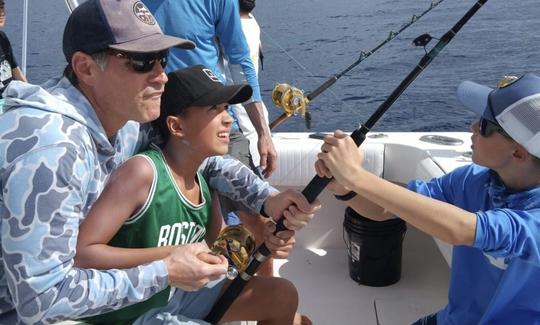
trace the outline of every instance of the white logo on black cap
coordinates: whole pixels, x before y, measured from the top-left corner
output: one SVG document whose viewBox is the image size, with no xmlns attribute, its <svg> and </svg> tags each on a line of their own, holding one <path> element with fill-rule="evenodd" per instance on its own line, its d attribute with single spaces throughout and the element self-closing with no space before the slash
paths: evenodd
<svg viewBox="0 0 540 325">
<path fill-rule="evenodd" d="M 218 77 L 213 74 L 213 72 L 209 69 L 205 68 L 201 70 L 213 81 L 216 82 L 221 82 Z"/>
<path fill-rule="evenodd" d="M 133 7 L 133 11 L 136 17 L 141 21 L 146 24 L 150 25 L 154 25 L 157 23 L 156 22 L 153 16 L 147 8 L 141 1 L 137 1 L 134 5 Z"/>
</svg>

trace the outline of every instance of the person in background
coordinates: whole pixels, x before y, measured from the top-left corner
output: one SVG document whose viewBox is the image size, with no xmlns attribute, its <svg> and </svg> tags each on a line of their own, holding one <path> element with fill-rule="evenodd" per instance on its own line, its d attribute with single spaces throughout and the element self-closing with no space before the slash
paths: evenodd
<svg viewBox="0 0 540 325">
<path fill-rule="evenodd" d="M 144 146 L 147 135 L 144 128 L 160 115 L 160 103 L 167 77 L 164 72 L 170 47 L 179 47 L 187 50 L 194 47 L 193 42 L 163 34 L 154 18 L 140 0 L 87 0 L 74 9 L 67 21 L 63 37 L 63 52 L 68 63 L 62 78 L 53 79 L 42 86 L 13 82 L 5 90 L 5 112 L 0 117 L 0 217 L 1 223 L 0 324 L 48 323 L 100 314 L 146 300 L 170 285 L 187 291 L 199 289 L 226 272 L 224 264 L 192 263 L 199 255 L 209 250 L 201 244 L 190 250 L 178 248 L 165 258 L 136 267 L 103 271 L 73 267 L 79 225 L 101 193 L 112 172 L 122 163 Z M 253 211 L 263 211 L 274 217 L 302 198 L 300 193 L 278 192 L 234 159 L 211 157 L 202 173 L 211 188 L 238 201 Z M 298 229 L 311 217 L 296 210 L 285 222 L 289 229 Z"/>
<path fill-rule="evenodd" d="M 223 47 L 235 82 L 246 81 L 253 88 L 253 95 L 251 99 L 243 104 L 258 135 L 258 151 L 260 155 L 260 164 L 264 176 L 268 178 L 277 166 L 277 155 L 271 137 L 268 125 L 265 121 L 261 101 L 260 89 L 255 68 L 250 57 L 250 51 L 241 27 L 237 0 L 223 0 L 209 1 L 187 0 L 180 1 L 170 0 L 143 0 L 155 17 L 165 33 L 194 41 L 197 47 L 193 52 L 170 50 L 170 62 L 167 68 L 168 72 L 184 67 L 199 64 L 207 66 L 224 82 L 223 73 L 219 68 L 219 48 L 218 41 Z M 233 112 L 228 110 L 233 117 L 230 151 L 228 153 L 249 166 L 243 158 L 249 154 L 247 142 L 238 127 L 238 123 Z M 240 146 L 235 146 L 237 141 Z"/>
<path fill-rule="evenodd" d="M 540 77 L 533 74 L 526 74 L 520 78 L 506 78 L 494 89 L 466 80 L 458 87 L 458 97 L 465 106 L 480 116 L 480 120 L 472 124 L 472 164 L 458 168 L 448 174 L 427 182 L 414 180 L 405 189 L 370 173 L 362 168 L 363 155 L 351 138 L 339 131 L 325 138 L 315 166 L 319 176 L 334 177 L 337 184 L 332 184 L 334 193 L 360 214 L 375 220 L 384 220 L 397 216 L 426 233 L 454 245 L 453 250 L 448 304 L 436 313 L 418 320 L 416 324 L 540 324 L 540 299 L 538 295 L 540 288 L 540 186 Z"/>
<path fill-rule="evenodd" d="M 11 44 L 6 34 L 2 31 L 0 31 L 0 115 L 3 111 L 4 101 L 2 94 L 9 83 L 13 80 L 17 80 L 27 82 L 26 78 L 19 67 L 13 54 Z M 6 22 L 7 14 L 4 0 L 0 0 L 0 28 L 4 28 Z"/>
<path fill-rule="evenodd" d="M 80 228 L 75 259 L 75 266 L 102 269 L 129 268 L 165 258 L 178 247 L 188 248 L 204 241 L 211 247 L 224 223 L 217 201 L 213 201 L 208 186 L 198 171 L 203 160 L 211 156 L 226 154 L 228 149 L 228 136 L 232 121 L 227 112 L 228 105 L 245 101 L 251 96 L 252 90 L 248 85 L 224 86 L 210 70 L 200 64 L 169 73 L 161 104 L 161 116 L 153 123 L 166 141 L 161 147 L 156 145 L 128 160 L 112 176 L 103 193 L 93 206 Z M 195 322 L 206 317 L 220 294 L 226 281 L 223 277 L 216 283 L 194 292 L 189 292 L 167 288 L 145 302 L 85 320 L 85 322 L 104 324 L 145 324 L 169 317 L 168 322 Z M 266 324 L 292 324 L 298 303 L 298 295 L 293 285 L 286 279 L 253 277 L 222 318 L 222 322 L 251 320 Z M 280 238 L 273 238 L 274 222 L 267 221 L 269 225 L 266 229 L 267 247 L 284 257 L 292 247 L 292 231 L 282 232 Z M 197 257 L 211 264 L 226 264 L 225 258 L 203 252 Z"/>
<path fill-rule="evenodd" d="M 238 120 L 233 110 L 229 107 L 229 112 L 233 118 L 228 153 L 256 172 L 260 169 L 255 167 L 259 165 L 263 177 L 269 177 L 277 167 L 277 154 L 273 144 L 267 120 L 265 117 L 256 70 L 250 55 L 250 49 L 246 41 L 240 19 L 238 0 L 221 0 L 211 1 L 189 0 L 143 0 L 153 14 L 165 33 L 194 41 L 197 46 L 193 51 L 179 51 L 174 49 L 170 50 L 170 61 L 166 69 L 170 71 L 193 65 L 201 64 L 209 68 L 223 82 L 227 83 L 226 72 L 220 68 L 220 56 L 222 52 L 228 61 L 227 67 L 231 75 L 229 82 L 242 83 L 247 81 L 254 91 L 251 99 L 242 104 L 247 115 L 258 136 L 256 148 L 261 159 L 254 165 L 249 148 L 249 141 L 239 128 Z M 241 222 L 255 235 L 258 244 L 260 245 L 265 223 L 265 218 L 257 214 L 234 214 L 238 209 L 235 202 L 225 197 L 220 197 L 223 214 L 230 225 Z M 259 274 L 272 276 L 272 259 L 268 259 Z"/>
<path fill-rule="evenodd" d="M 259 58 L 262 57 L 260 37 L 260 28 L 254 17 L 250 13 L 255 7 L 255 0 L 239 0 L 239 10 L 243 32 L 250 50 L 250 56 L 257 74 L 259 70 Z M 240 103 L 230 106 L 233 112 L 238 121 L 239 128 L 248 141 L 249 151 L 242 160 L 257 174 L 263 178 L 262 169 L 260 166 L 260 157 L 257 149 L 258 137 L 257 133 L 250 120 L 245 107 Z M 264 230 L 263 226 L 265 218 L 262 216 L 251 216 L 242 211 L 238 210 L 231 212 L 234 208 L 234 204 L 226 199 L 222 199 L 222 205 L 224 205 L 223 213 L 226 214 L 227 223 L 232 224 L 241 223 L 245 226 L 253 233 L 256 238 L 262 238 Z M 226 54 L 220 44 L 220 56 L 219 67 L 228 83 L 234 83 L 233 77 Z M 259 269 L 257 274 L 261 276 L 273 276 L 273 259 L 269 258 Z M 265 124 L 269 125 L 268 116 L 268 111 L 263 101 L 261 101 Z"/>
<path fill-rule="evenodd" d="M 255 18 L 251 12 L 255 8 L 256 2 L 255 0 L 239 0 L 239 9 L 242 28 L 245 37 L 250 50 L 250 57 L 253 63 L 257 76 L 259 72 L 259 60 L 262 67 L 262 44 L 260 38 L 260 28 Z M 260 157 L 257 149 L 258 135 L 250 120 L 245 108 L 240 104 L 232 105 L 233 111 L 238 120 L 239 126 L 243 134 L 248 139 L 251 158 L 251 162 L 255 168 L 260 169 Z M 268 111 L 263 101 L 261 99 L 261 105 L 265 124 L 269 126 Z"/>
</svg>

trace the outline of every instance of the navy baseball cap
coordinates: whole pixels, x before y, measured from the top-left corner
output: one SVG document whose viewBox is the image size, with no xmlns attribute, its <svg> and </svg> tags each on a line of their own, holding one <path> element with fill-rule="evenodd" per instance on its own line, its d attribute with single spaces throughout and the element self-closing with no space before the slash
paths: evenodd
<svg viewBox="0 0 540 325">
<path fill-rule="evenodd" d="M 457 91 L 458 98 L 466 108 L 488 120 L 501 126 L 508 135 L 517 142 L 526 148 L 528 152 L 537 157 L 540 157 L 540 77 L 531 73 L 527 73 L 520 78 L 508 76 L 502 79 L 495 89 L 469 81 L 465 81 L 460 84 Z"/>
<path fill-rule="evenodd" d="M 248 84 L 224 85 L 214 73 L 209 69 L 202 65 L 196 65 L 174 71 L 168 74 L 168 81 L 165 85 L 165 89 L 161 99 L 161 115 L 165 116 L 180 113 L 187 108 L 193 106 L 211 106 L 224 103 L 233 104 L 241 103 L 250 99 L 252 95 L 252 89 Z"/>
<path fill-rule="evenodd" d="M 195 44 L 191 41 L 176 37 L 164 35 L 161 29 L 152 14 L 140 0 L 87 0 L 74 9 L 69 17 L 64 30 L 63 41 L 63 52 L 69 64 L 74 53 L 80 51 L 89 54 L 93 54 L 109 48 L 129 52 L 147 53 L 160 51 L 173 47 L 188 49 L 194 48 Z"/>
<path fill-rule="evenodd" d="M 169 132 L 166 125 L 166 118 L 171 115 L 177 115 L 182 113 L 188 108 L 192 106 L 212 106 L 225 103 L 232 104 L 242 103 L 250 99 L 252 95 L 252 88 L 247 84 L 230 85 L 226 86 L 219 79 L 211 70 L 202 65 L 197 65 L 173 71 L 168 74 L 168 81 L 165 85 L 165 89 L 161 99 L 161 112 L 159 118 L 153 122 L 165 140 L 169 138 Z"/>
</svg>

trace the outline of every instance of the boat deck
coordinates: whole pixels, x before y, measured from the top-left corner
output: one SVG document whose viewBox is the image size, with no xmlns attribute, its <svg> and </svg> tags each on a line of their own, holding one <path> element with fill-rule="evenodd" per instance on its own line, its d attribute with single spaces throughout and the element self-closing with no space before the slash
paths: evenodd
<svg viewBox="0 0 540 325">
<path fill-rule="evenodd" d="M 299 312 L 306 315 L 316 324 L 375 324 L 380 325 L 409 324 L 422 316 L 439 310 L 446 302 L 449 274 L 449 267 L 433 239 L 408 225 L 403 247 L 401 280 L 394 284 L 386 287 L 371 287 L 357 284 L 349 275 L 347 249 L 337 248 L 324 250 L 320 249 L 295 248 L 288 261 L 281 265 L 277 271 L 277 275 L 291 280 L 298 289 L 300 297 Z M 278 260 L 277 265 L 281 264 Z"/>
<path fill-rule="evenodd" d="M 422 316 L 435 312 L 446 304 L 451 260 L 451 246 L 429 236 L 408 225 L 402 251 L 402 272 L 400 281 L 387 287 L 371 287 L 359 284 L 350 278 L 347 251 L 343 238 L 343 227 L 345 204 L 336 200 L 326 190 L 317 197 L 322 202 L 322 208 L 305 228 L 297 233 L 297 243 L 288 261 L 275 261 L 277 275 L 291 280 L 298 289 L 300 297 L 299 312 L 306 315 L 316 324 L 363 324 L 376 325 L 410 324 Z M 362 145 L 365 155 L 364 168 L 397 184 L 405 184 L 412 179 L 430 179 L 444 174 L 462 165 L 470 163 L 470 133 L 375 133 Z M 313 166 L 322 141 L 309 138 L 306 133 L 282 133 L 273 136 L 279 156 L 278 170 L 270 177 L 270 182 L 281 190 L 290 188 L 302 190 L 315 174 Z"/>
</svg>

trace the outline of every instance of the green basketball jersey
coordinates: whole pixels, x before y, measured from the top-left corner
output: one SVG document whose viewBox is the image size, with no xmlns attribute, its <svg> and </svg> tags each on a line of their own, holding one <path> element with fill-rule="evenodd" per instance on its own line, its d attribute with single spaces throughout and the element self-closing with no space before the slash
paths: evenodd
<svg viewBox="0 0 540 325">
<path fill-rule="evenodd" d="M 186 199 L 175 182 L 160 148 L 154 147 L 140 154 L 148 160 L 154 170 L 154 177 L 150 192 L 144 205 L 141 209 L 127 220 L 108 245 L 117 247 L 136 248 L 145 248 L 196 243 L 204 240 L 211 218 L 211 198 L 209 189 L 203 177 L 197 173 L 198 182 L 203 200 L 201 204 L 194 204 Z M 148 300 L 116 311 L 85 319 L 86 322 L 97 324 L 129 324 L 145 312 L 153 308 L 167 305 L 171 288 L 169 287 L 155 295 Z"/>
</svg>

